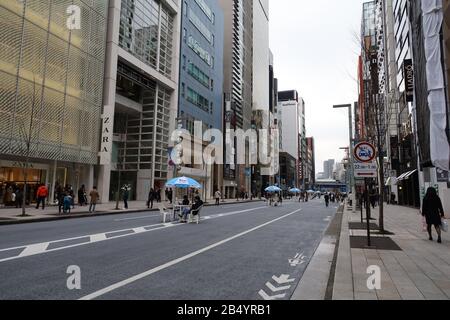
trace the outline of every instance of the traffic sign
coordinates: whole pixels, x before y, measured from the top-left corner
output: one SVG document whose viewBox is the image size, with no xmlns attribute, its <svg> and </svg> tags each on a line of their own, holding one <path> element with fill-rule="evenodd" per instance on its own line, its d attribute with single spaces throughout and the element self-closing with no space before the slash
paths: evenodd
<svg viewBox="0 0 450 320">
<path fill-rule="evenodd" d="M 357 144 L 354 149 L 354 155 L 356 160 L 363 163 L 372 163 L 374 160 L 376 156 L 376 152 L 375 147 L 371 144 L 367 142 L 362 142 L 358 144 Z"/>
<path fill-rule="evenodd" d="M 354 172 L 355 178 L 376 178 L 378 173 L 378 169 L 377 162 L 373 161 L 369 163 L 359 162 L 355 161 L 354 166 Z"/>
</svg>

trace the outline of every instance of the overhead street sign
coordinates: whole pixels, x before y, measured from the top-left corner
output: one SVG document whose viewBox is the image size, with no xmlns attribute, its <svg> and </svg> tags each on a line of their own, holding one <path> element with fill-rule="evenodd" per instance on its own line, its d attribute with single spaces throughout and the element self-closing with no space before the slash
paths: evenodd
<svg viewBox="0 0 450 320">
<path fill-rule="evenodd" d="M 376 151 L 374 146 L 371 144 L 367 142 L 362 142 L 358 144 L 357 144 L 354 149 L 354 155 L 355 159 L 359 162 L 366 163 L 372 163 L 375 159 L 376 155 Z"/>
</svg>

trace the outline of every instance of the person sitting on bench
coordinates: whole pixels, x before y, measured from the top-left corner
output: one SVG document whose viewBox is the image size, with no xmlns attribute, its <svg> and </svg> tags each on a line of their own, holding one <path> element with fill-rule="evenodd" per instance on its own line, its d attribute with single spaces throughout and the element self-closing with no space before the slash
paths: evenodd
<svg viewBox="0 0 450 320">
<path fill-rule="evenodd" d="M 196 196 L 194 201 L 195 201 L 193 205 L 192 205 L 190 209 L 185 209 L 183 212 L 182 219 L 179 221 L 182 223 L 187 223 L 187 218 L 189 214 L 193 211 L 198 211 L 204 204 L 204 203 L 200 198 L 199 196 Z"/>
</svg>

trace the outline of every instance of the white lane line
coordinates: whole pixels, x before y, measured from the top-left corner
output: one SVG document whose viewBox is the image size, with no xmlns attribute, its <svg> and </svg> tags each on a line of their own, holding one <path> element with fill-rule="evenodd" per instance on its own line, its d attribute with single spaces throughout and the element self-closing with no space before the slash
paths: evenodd
<svg viewBox="0 0 450 320">
<path fill-rule="evenodd" d="M 180 258 L 176 259 L 157 267 L 132 277 L 124 280 L 112 285 L 80 298 L 79 300 L 91 300 L 99 297 L 120 288 L 128 285 L 132 283 L 175 265 L 208 251 L 241 237 L 248 234 L 284 219 L 297 213 L 303 209 L 299 209 L 295 211 L 270 221 L 253 228 L 211 245 L 197 251 L 191 253 Z"/>
<path fill-rule="evenodd" d="M 22 251 L 18 257 L 23 257 L 38 254 L 45 252 L 50 243 L 48 242 L 44 243 L 41 243 L 28 246 Z"/>
<path fill-rule="evenodd" d="M 137 217 L 133 217 L 120 219 L 114 219 L 114 222 L 120 222 L 125 221 L 138 220 L 152 218 L 161 216 L 159 214 L 155 214 L 153 215 L 149 215 Z M 245 205 L 229 205 L 227 206 L 220 206 L 214 207 L 216 206 L 210 206 L 210 208 L 218 208 L 222 209 L 237 208 L 245 207 Z"/>
<path fill-rule="evenodd" d="M 121 219 L 115 219 L 114 222 L 118 222 L 134 220 L 146 219 L 149 218 L 158 217 L 161 215 L 153 214 L 155 215 L 150 215 L 138 217 L 127 218 Z"/>
<path fill-rule="evenodd" d="M 100 234 L 91 235 L 90 237 L 90 241 L 91 243 L 100 242 L 106 240 L 107 238 L 105 233 L 102 233 Z"/>
<path fill-rule="evenodd" d="M 133 229 L 133 230 L 135 234 L 147 232 L 148 230 L 143 227 L 141 227 L 137 228 Z"/>
<path fill-rule="evenodd" d="M 2 249 L 0 251 L 1 252 L 19 249 L 24 249 L 21 254 L 11 257 L 0 259 L 0 262 L 3 262 L 17 259 L 33 255 L 42 254 L 81 246 L 130 236 L 156 231 L 173 227 L 181 226 L 184 224 L 170 223 L 162 224 L 156 224 L 147 226 L 110 231 L 96 234 L 63 239 L 40 243 L 19 246 L 10 248 Z M 48 244 L 55 244 L 63 242 L 83 239 L 86 238 L 87 240 L 83 242 L 47 250 Z M 224 216 L 234 215 L 258 210 L 266 207 L 256 208 L 228 213 Z M 106 234 L 119 233 L 123 232 L 131 232 L 129 233 L 118 236 L 107 237 Z M 216 219 L 220 217 L 216 215 L 208 217 L 211 219 Z"/>
</svg>

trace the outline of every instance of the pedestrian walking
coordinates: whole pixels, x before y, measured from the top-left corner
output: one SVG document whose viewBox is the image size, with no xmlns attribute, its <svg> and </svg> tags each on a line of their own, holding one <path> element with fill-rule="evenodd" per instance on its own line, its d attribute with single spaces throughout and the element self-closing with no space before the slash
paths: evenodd
<svg viewBox="0 0 450 320">
<path fill-rule="evenodd" d="M 167 196 L 170 204 L 172 204 L 173 196 L 173 190 L 171 189 L 169 189 L 167 193 Z"/>
<path fill-rule="evenodd" d="M 215 198 L 216 202 L 215 205 L 218 206 L 220 205 L 221 194 L 219 190 L 218 189 L 215 193 Z"/>
<path fill-rule="evenodd" d="M 18 188 L 15 193 L 16 195 L 15 202 L 16 200 L 16 208 L 22 208 L 23 204 L 23 190 L 22 192 L 21 188 Z"/>
<path fill-rule="evenodd" d="M 329 203 L 330 197 L 328 193 L 327 194 L 326 193 L 324 197 L 325 201 L 326 207 L 329 207 Z"/>
<path fill-rule="evenodd" d="M 153 205 L 155 198 L 155 192 L 153 188 L 151 189 L 150 190 L 148 196 L 147 205 L 148 209 L 153 209 Z"/>
<path fill-rule="evenodd" d="M 129 191 L 127 185 L 126 187 L 125 185 L 123 194 L 124 208 L 127 209 L 128 209 L 128 203 L 129 195 Z"/>
<path fill-rule="evenodd" d="M 92 190 L 90 192 L 90 200 L 89 213 L 95 213 L 96 206 L 100 196 L 99 195 L 98 191 L 96 186 L 94 186 Z"/>
<path fill-rule="evenodd" d="M 72 209 L 75 209 L 75 196 L 74 191 L 72 186 L 70 184 L 69 188 L 69 192 L 68 192 L 71 199 L 71 203 Z"/>
<path fill-rule="evenodd" d="M 45 208 L 45 201 L 48 195 L 48 191 L 47 187 L 43 184 L 41 184 L 37 192 L 37 204 L 36 209 L 39 209 L 40 203 L 42 203 L 42 210 L 46 209 Z"/>
<path fill-rule="evenodd" d="M 58 186 L 56 193 L 56 198 L 58 202 L 58 210 L 60 214 L 63 210 L 64 205 L 64 201 L 65 193 L 62 186 Z"/>
<path fill-rule="evenodd" d="M 156 197 L 157 203 L 161 203 L 161 189 L 158 189 L 156 192 Z"/>
<path fill-rule="evenodd" d="M 88 205 L 87 204 L 87 197 L 85 187 L 85 185 L 82 185 L 80 189 L 78 191 L 78 201 L 80 206 Z"/>
<path fill-rule="evenodd" d="M 70 193 L 66 192 L 64 196 L 63 203 L 64 203 L 63 208 L 63 212 L 66 213 L 71 213 L 71 207 L 73 203 L 73 199 Z"/>
<path fill-rule="evenodd" d="M 441 234 L 442 219 L 444 218 L 444 212 L 442 202 L 437 193 L 436 188 L 428 188 L 426 195 L 423 201 L 422 216 L 426 218 L 427 229 L 429 236 L 429 240 L 433 242 L 432 230 L 432 226 L 434 226 L 438 235 L 438 243 L 442 243 Z"/>
</svg>

